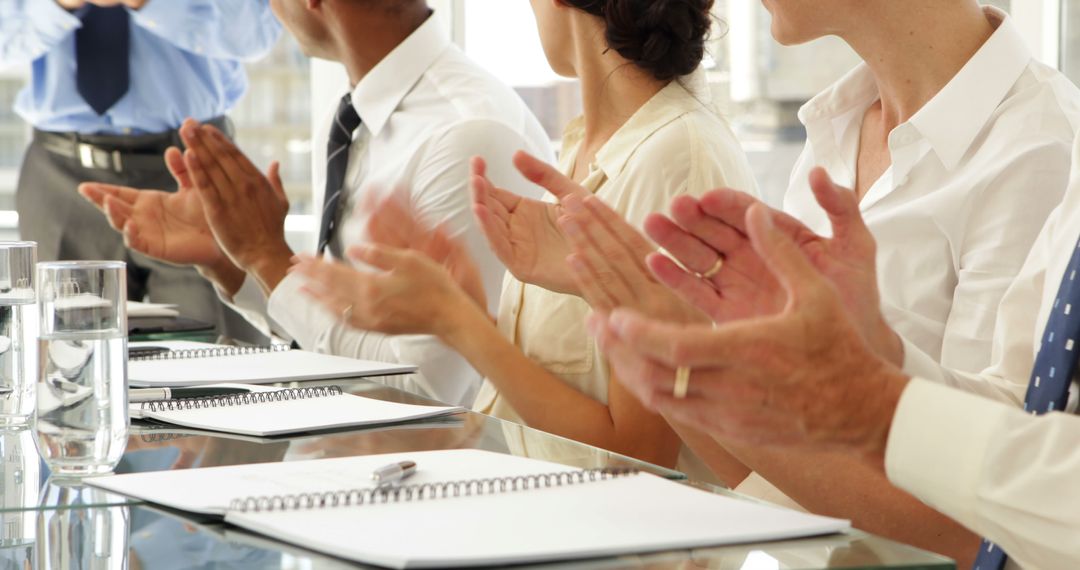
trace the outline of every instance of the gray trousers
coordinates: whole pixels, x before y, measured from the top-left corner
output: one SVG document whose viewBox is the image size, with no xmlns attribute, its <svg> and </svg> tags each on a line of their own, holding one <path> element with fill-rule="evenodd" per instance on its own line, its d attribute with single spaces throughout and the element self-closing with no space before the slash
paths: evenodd
<svg viewBox="0 0 1080 570">
<path fill-rule="evenodd" d="M 38 243 L 40 260 L 119 260 L 127 263 L 128 298 L 134 300 L 177 304 L 182 315 L 217 325 L 219 331 L 242 340 L 259 340 L 259 335 L 240 317 L 221 303 L 211 284 L 190 267 L 181 267 L 157 261 L 125 247 L 122 236 L 109 225 L 104 215 L 77 193 L 77 186 L 83 182 L 95 182 L 158 190 L 176 191 L 176 183 L 162 161 L 157 166 L 128 169 L 121 173 L 103 169 L 85 168 L 78 160 L 50 152 L 35 136 L 24 157 L 17 187 L 16 201 L 21 237 Z"/>
</svg>

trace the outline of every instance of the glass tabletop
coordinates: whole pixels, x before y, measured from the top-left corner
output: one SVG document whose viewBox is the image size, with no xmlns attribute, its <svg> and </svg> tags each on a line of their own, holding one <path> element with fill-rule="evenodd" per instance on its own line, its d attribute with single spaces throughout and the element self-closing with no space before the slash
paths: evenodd
<svg viewBox="0 0 1080 570">
<path fill-rule="evenodd" d="M 530 456 L 582 468 L 611 467 L 634 468 L 672 479 L 686 478 L 681 473 L 477 413 L 468 412 L 435 420 L 364 429 L 340 430 L 280 438 L 260 438 L 193 430 L 151 423 L 132 422 L 125 455 L 115 471 L 121 473 L 154 471 L 417 451 L 466 448 Z M 52 478 L 48 469 L 40 459 L 29 428 L 0 430 L 0 454 L 4 468 L 0 477 L 0 512 L 61 508 L 73 501 L 84 506 L 133 504 L 137 501 L 83 486 L 79 481 Z M 438 405 L 434 401 L 379 384 L 373 379 L 350 379 L 322 382 L 304 382 L 307 387 L 328 384 L 340 386 L 344 391 L 372 398 L 403 403 Z M 557 454 L 531 455 L 517 443 L 524 440 L 545 442 L 545 449 L 557 449 Z"/>
<path fill-rule="evenodd" d="M 207 520 L 202 520 L 86 486 L 79 481 L 53 478 L 38 457 L 30 429 L 0 431 L 0 456 L 3 462 L 0 490 L 0 569 L 45 568 L 157 569 L 204 568 L 308 570 L 364 567 Z M 728 495 L 730 491 L 686 480 L 681 473 L 469 411 L 440 420 L 372 429 L 340 431 L 270 439 L 211 433 L 159 425 L 133 423 L 127 450 L 116 472 L 139 472 L 428 450 L 469 448 L 534 457 L 577 467 L 630 467 Z M 740 570 L 871 569 L 956 570 L 952 561 L 856 530 L 848 533 L 809 539 L 545 564 L 543 568 L 711 568 Z M 402 403 L 436 404 L 430 400 L 364 379 L 303 384 L 337 384 L 350 393 Z"/>
</svg>

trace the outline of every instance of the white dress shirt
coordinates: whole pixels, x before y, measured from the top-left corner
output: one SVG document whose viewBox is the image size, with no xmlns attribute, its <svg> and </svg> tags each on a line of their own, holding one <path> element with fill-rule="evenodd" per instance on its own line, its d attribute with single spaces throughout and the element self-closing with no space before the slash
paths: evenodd
<svg viewBox="0 0 1080 570">
<path fill-rule="evenodd" d="M 1011 566 L 1037 570 L 1069 570 L 1080 568 L 1080 417 L 1056 412 L 1045 416 L 1033 416 L 1009 406 L 918 378 L 905 390 L 893 421 L 886 454 L 886 470 L 891 481 L 969 529 L 992 540 L 1010 555 Z M 1061 255 L 1068 258 L 1072 244 Z"/>
<path fill-rule="evenodd" d="M 1080 120 L 1080 91 L 1060 73 L 1035 61 L 1008 17 L 994 8 L 985 9 L 997 31 L 946 86 L 909 121 L 897 127 L 888 137 L 892 165 L 861 200 L 860 209 L 878 243 L 878 271 L 884 315 L 905 341 L 905 372 L 945 382 L 1013 403 L 1023 400 L 1023 387 L 1011 392 L 976 376 L 991 362 L 996 319 L 1003 296 L 1018 273 L 1045 219 L 1060 201 L 1068 182 L 1070 149 Z M 793 172 L 784 208 L 823 235 L 832 235 L 828 218 L 815 200 L 806 182 L 813 166 L 825 166 L 837 183 L 853 188 L 863 114 L 880 96 L 865 63 L 808 103 L 799 113 L 808 133 L 808 143 Z M 793 508 L 802 508 L 755 471 L 735 489 L 739 492 Z M 1030 353 L 1020 362 L 1024 386 L 1033 361 Z M 1029 352 L 1034 334 L 1027 328 L 1026 347 Z"/>
<path fill-rule="evenodd" d="M 490 303 L 489 311 L 495 311 L 505 269 L 493 254 L 472 215 L 469 187 L 469 160 L 476 155 L 487 159 L 489 176 L 495 184 L 535 199 L 543 195 L 542 189 L 531 184 L 514 169 L 510 158 L 521 149 L 554 163 L 549 137 L 522 101 L 512 90 L 473 63 L 452 43 L 433 16 L 357 83 L 351 99 L 363 122 L 352 143 L 345 186 L 350 192 L 343 205 L 343 222 L 336 227 L 346 247 L 366 241 L 367 216 L 361 207 L 368 199 L 398 193 L 427 224 L 444 225 L 466 243 L 481 272 Z M 385 379 L 386 383 L 452 404 L 471 405 L 482 378 L 464 359 L 431 336 L 391 336 L 353 329 L 299 291 L 304 279 L 292 274 L 279 284 L 267 299 L 253 279 L 249 278 L 232 301 L 248 319 L 263 329 L 294 340 L 305 349 L 370 360 L 417 364 L 419 374 Z M 333 118 L 332 109 L 314 142 L 316 165 L 325 163 L 326 143 Z M 326 169 L 314 169 L 315 203 L 322 204 Z"/>
<path fill-rule="evenodd" d="M 878 244 L 878 266 L 883 310 L 889 322 L 905 340 L 906 363 L 914 369 L 920 363 L 940 363 L 951 369 L 978 373 L 990 363 L 995 318 L 1001 298 L 1015 277 L 1048 214 L 1060 201 L 1068 180 L 1070 148 L 1080 121 L 1080 93 L 1061 73 L 1034 60 L 1011 20 L 997 9 L 985 9 L 996 31 L 955 77 L 914 116 L 891 132 L 888 141 L 892 165 L 861 200 L 860 209 Z M 806 181 L 810 169 L 823 165 L 840 185 L 854 187 L 861 128 L 866 110 L 880 98 L 875 81 L 864 64 L 810 102 L 799 112 L 808 132 L 808 144 L 794 170 L 783 208 L 822 234 L 831 234 L 827 217 L 815 201 Z"/>
</svg>

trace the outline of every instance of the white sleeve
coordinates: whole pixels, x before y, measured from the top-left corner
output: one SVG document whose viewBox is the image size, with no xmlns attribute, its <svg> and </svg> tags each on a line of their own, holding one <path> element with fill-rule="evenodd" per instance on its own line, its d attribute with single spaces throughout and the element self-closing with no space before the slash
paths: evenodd
<svg viewBox="0 0 1080 570">
<path fill-rule="evenodd" d="M 886 454 L 886 470 L 891 481 L 957 522 L 1000 545 L 1012 559 L 1025 568 L 1080 568 L 1080 483 L 1080 417 L 1059 413 L 1033 417 L 1013 407 L 916 378 L 902 396 L 893 421 Z"/>
<path fill-rule="evenodd" d="M 512 166 L 511 156 L 518 150 L 525 149 L 537 153 L 516 131 L 496 121 L 472 120 L 451 127 L 426 143 L 414 159 L 418 165 L 408 180 L 403 180 L 398 186 L 409 193 L 409 201 L 416 215 L 428 224 L 445 226 L 452 234 L 465 242 L 482 275 L 491 310 L 496 307 L 505 269 L 492 252 L 472 214 L 468 184 L 470 158 L 483 155 L 489 164 L 489 175 L 494 183 L 524 195 L 538 196 L 542 191 L 524 179 Z M 433 337 L 418 335 L 391 336 L 352 329 L 299 291 L 304 278 L 290 274 L 272 293 L 269 300 L 269 316 L 305 349 L 364 359 L 404 363 L 419 366 L 419 374 L 404 378 L 387 378 L 385 384 L 420 393 L 446 403 L 471 407 L 482 378 L 465 359 Z M 362 235 L 348 237 L 355 241 Z"/>
</svg>

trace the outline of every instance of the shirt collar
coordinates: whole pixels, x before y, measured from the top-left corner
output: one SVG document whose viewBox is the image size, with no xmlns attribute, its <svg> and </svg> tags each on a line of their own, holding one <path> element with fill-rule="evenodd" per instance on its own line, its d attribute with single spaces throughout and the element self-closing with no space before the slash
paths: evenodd
<svg viewBox="0 0 1080 570">
<path fill-rule="evenodd" d="M 1031 61 L 1032 55 L 1024 40 L 1008 16 L 997 8 L 985 7 L 987 19 L 998 28 L 954 78 L 909 121 L 928 140 L 944 166 L 949 170 L 954 169 L 967 153 L 974 141 Z"/>
<path fill-rule="evenodd" d="M 352 101 L 366 128 L 375 136 L 379 134 L 398 107 L 422 76 L 451 45 L 451 40 L 445 32 L 437 15 L 433 14 L 416 30 L 392 51 L 358 82 L 352 93 Z"/>
<path fill-rule="evenodd" d="M 996 28 L 995 32 L 948 84 L 907 122 L 926 140 L 946 168 L 951 171 L 959 164 L 980 132 L 1032 60 L 1031 52 L 1010 18 L 997 8 L 984 7 L 987 18 Z M 881 96 L 867 64 L 862 63 L 837 82 L 805 104 L 799 111 L 799 119 L 807 128 L 807 133 L 816 148 L 834 148 L 837 144 L 834 120 L 849 114 L 860 125 L 865 110 Z"/>
<path fill-rule="evenodd" d="M 671 122 L 688 113 L 698 109 L 709 109 L 704 102 L 696 97 L 683 83 L 691 87 L 696 85 L 696 73 L 680 80 L 672 81 L 635 112 L 633 116 L 617 130 L 596 154 L 596 164 L 609 180 L 619 176 L 634 153 L 649 137 Z M 577 118 L 568 125 L 564 134 L 564 152 L 573 152 L 584 136 L 584 122 L 582 118 Z"/>
</svg>

